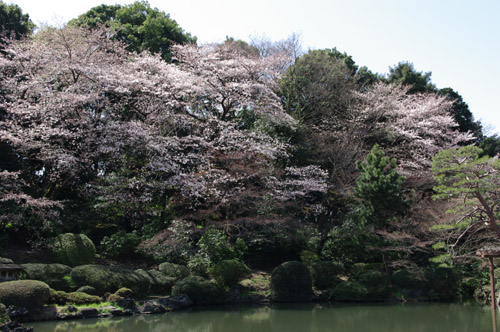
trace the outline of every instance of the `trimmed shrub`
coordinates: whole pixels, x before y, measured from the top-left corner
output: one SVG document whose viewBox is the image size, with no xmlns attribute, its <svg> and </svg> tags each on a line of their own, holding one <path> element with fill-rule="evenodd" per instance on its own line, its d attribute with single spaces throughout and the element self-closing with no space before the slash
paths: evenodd
<svg viewBox="0 0 500 332">
<path fill-rule="evenodd" d="M 221 286 L 211 282 L 208 280 L 199 276 L 190 276 L 176 283 L 172 289 L 172 295 L 177 295 L 184 294 L 188 296 L 191 301 L 195 304 L 209 304 L 222 303 L 226 301 L 226 295 L 224 290 Z"/>
<path fill-rule="evenodd" d="M 29 279 L 42 281 L 48 284 L 52 289 L 60 290 L 69 291 L 72 287 L 69 276 L 71 273 L 71 267 L 61 264 L 50 264 L 32 263 L 27 264 L 22 264 Z"/>
<path fill-rule="evenodd" d="M 455 299 L 459 296 L 459 283 L 461 279 L 460 272 L 452 268 L 448 267 L 431 266 L 426 269 L 425 273 L 425 277 L 427 281 L 427 289 L 430 300 L 443 301 L 451 301 Z"/>
<path fill-rule="evenodd" d="M 159 265 L 159 270 L 164 276 L 175 278 L 176 281 L 182 280 L 190 275 L 190 273 L 189 269 L 185 266 L 172 263 L 168 262 L 165 262 Z"/>
<path fill-rule="evenodd" d="M 312 279 L 309 270 L 306 265 L 301 262 L 295 261 L 288 262 L 285 262 L 274 269 L 271 276 L 271 296 L 274 301 L 291 302 L 309 301 L 312 297 Z"/>
<path fill-rule="evenodd" d="M 95 288 L 98 294 L 103 294 L 106 292 L 114 292 L 120 288 L 125 287 L 132 289 L 137 294 L 146 294 L 150 288 L 150 281 L 142 275 L 134 271 L 122 268 L 98 265 L 82 265 L 74 268 L 71 273 L 71 277 L 74 283 L 78 286 L 83 286 L 87 285 Z"/>
<path fill-rule="evenodd" d="M 384 264 L 380 263 L 356 263 L 354 264 L 353 264 L 350 270 L 351 274 L 351 276 L 356 277 L 361 274 L 370 271 L 376 271 L 383 272 L 384 270 Z"/>
<path fill-rule="evenodd" d="M 362 301 L 366 296 L 367 292 L 367 288 L 357 282 L 353 281 L 343 281 L 336 286 L 333 293 L 335 301 L 348 302 L 357 302 Z"/>
<path fill-rule="evenodd" d="M 223 286 L 230 286 L 235 284 L 242 279 L 250 275 L 250 270 L 244 263 L 237 259 L 232 259 L 228 260 L 223 260 L 216 264 L 210 269 L 210 273 L 219 284 Z"/>
<path fill-rule="evenodd" d="M 48 300 L 50 296 L 50 288 L 46 283 L 34 280 L 17 280 L 0 283 L 0 302 L 7 306 L 11 305 L 28 308 L 29 310 L 41 308 Z"/>
<path fill-rule="evenodd" d="M 66 234 L 61 234 L 51 241 L 48 247 L 57 262 L 73 267 L 78 265 L 91 264 L 94 262 L 96 251 L 94 244 L 86 235 L 82 234 L 64 233 Z"/>
<path fill-rule="evenodd" d="M 100 248 L 100 253 L 107 257 L 115 257 L 122 256 L 133 253 L 142 240 L 135 230 L 130 233 L 122 230 L 110 236 L 105 236 L 100 243 L 99 250 Z"/>
<path fill-rule="evenodd" d="M 328 261 L 320 261 L 313 263 L 310 267 L 311 276 L 313 281 L 313 285 L 318 289 L 323 290 L 336 287 L 335 286 L 342 280 L 337 276 L 344 271 L 342 264 L 336 262 Z"/>
<path fill-rule="evenodd" d="M 422 289 L 425 284 L 425 278 L 423 270 L 417 269 L 404 268 L 394 272 L 391 277 L 391 283 L 399 289 Z"/>
<path fill-rule="evenodd" d="M 64 305 L 69 303 L 78 305 L 87 304 L 98 303 L 102 302 L 102 298 L 82 292 L 73 292 L 67 293 L 63 291 L 57 291 L 50 288 L 50 295 L 49 302 L 60 305 Z"/>
<path fill-rule="evenodd" d="M 86 285 L 87 286 L 83 286 L 77 289 L 76 292 L 82 292 L 91 295 L 97 295 L 96 289 L 94 287 Z"/>
<path fill-rule="evenodd" d="M 156 270 L 150 270 L 146 271 L 142 269 L 134 270 L 143 276 L 148 279 L 150 284 L 150 288 L 149 293 L 169 293 L 174 285 L 178 280 L 175 278 L 167 276 L 160 272 Z"/>
<path fill-rule="evenodd" d="M 8 258 L 0 257 L 0 264 L 12 264 L 15 262 L 12 259 Z"/>
<path fill-rule="evenodd" d="M 384 273 L 377 271 L 366 271 L 359 274 L 356 278 L 356 280 L 358 283 L 366 288 L 367 292 L 362 300 L 367 301 L 382 301 L 386 299 L 389 295 L 390 291 L 389 286 L 389 281 L 387 277 Z"/>
</svg>

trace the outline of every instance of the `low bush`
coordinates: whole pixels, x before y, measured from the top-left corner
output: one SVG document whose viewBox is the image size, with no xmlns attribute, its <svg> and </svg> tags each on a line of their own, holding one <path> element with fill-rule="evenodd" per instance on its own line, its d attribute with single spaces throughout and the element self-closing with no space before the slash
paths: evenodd
<svg viewBox="0 0 500 332">
<path fill-rule="evenodd" d="M 158 293 L 156 294 L 169 293 L 173 286 L 177 282 L 177 278 L 169 277 L 160 272 L 156 270 L 149 270 L 147 271 L 140 269 L 134 271 L 148 279 L 150 284 L 150 288 L 149 293 Z"/>
<path fill-rule="evenodd" d="M 224 290 L 221 286 L 211 282 L 208 280 L 199 276 L 190 276 L 176 283 L 172 289 L 172 295 L 178 295 L 183 294 L 187 295 L 194 304 L 211 304 L 222 303 L 226 301 L 226 295 Z"/>
<path fill-rule="evenodd" d="M 80 305 L 87 304 L 98 303 L 102 302 L 102 298 L 98 296 L 90 295 L 86 293 L 82 292 L 73 292 L 67 293 L 63 291 L 58 291 L 51 289 L 50 294 L 49 303 L 52 303 L 60 305 L 71 304 Z"/>
<path fill-rule="evenodd" d="M 16 280 L 0 283 L 0 302 L 7 306 L 11 305 L 28 308 L 30 310 L 41 308 L 49 300 L 50 294 L 50 288 L 46 283 L 34 280 Z"/>
<path fill-rule="evenodd" d="M 219 284 L 223 286 L 230 286 L 235 284 L 242 279 L 250 275 L 250 270 L 244 263 L 237 259 L 232 259 L 228 260 L 223 260 L 216 264 L 210 269 L 210 273 Z"/>
<path fill-rule="evenodd" d="M 189 276 L 190 272 L 188 268 L 184 265 L 180 265 L 168 262 L 165 262 L 159 265 L 159 271 L 164 275 L 168 277 L 175 278 L 176 281 L 179 281 Z"/>
<path fill-rule="evenodd" d="M 72 268 L 71 277 L 74 283 L 78 286 L 91 286 L 95 288 L 98 294 L 103 294 L 106 292 L 114 292 L 120 288 L 125 287 L 132 289 L 137 294 L 147 294 L 151 286 L 150 281 L 144 276 L 134 271 L 122 268 L 98 265 L 83 265 Z"/>
<path fill-rule="evenodd" d="M 295 261 L 288 262 L 285 262 L 274 269 L 271 276 L 271 296 L 274 301 L 291 302 L 309 301 L 312 297 L 312 279 L 309 270 L 306 265 L 301 262 Z"/>
<path fill-rule="evenodd" d="M 65 233 L 59 235 L 50 242 L 48 248 L 58 263 L 61 263 L 73 267 L 78 265 L 91 264 L 94 262 L 96 251 L 94 244 L 86 235 L 82 234 Z"/>
<path fill-rule="evenodd" d="M 100 243 L 99 249 L 101 254 L 107 257 L 114 257 L 123 256 L 134 252 L 137 247 L 141 242 L 141 238 L 135 230 L 130 233 L 128 233 L 122 230 L 110 236 L 105 236 Z"/>
<path fill-rule="evenodd" d="M 335 301 L 346 302 L 357 302 L 362 301 L 366 296 L 367 292 L 367 288 L 357 282 L 353 281 L 343 281 L 336 286 L 333 293 L 334 299 Z"/>
<path fill-rule="evenodd" d="M 78 292 L 82 292 L 91 295 L 97 295 L 97 292 L 95 288 L 91 286 L 86 285 L 81 287 L 76 290 Z"/>
<path fill-rule="evenodd" d="M 438 301 L 451 301 L 459 297 L 459 283 L 461 279 L 461 272 L 451 267 L 443 267 L 431 265 L 425 271 L 425 277 L 427 281 L 426 288 L 430 299 Z"/>
<path fill-rule="evenodd" d="M 419 268 L 404 268 L 396 271 L 392 274 L 391 279 L 392 284 L 399 289 L 422 289 L 425 285 L 425 278 L 424 271 Z"/>
<path fill-rule="evenodd" d="M 338 277 L 344 270 L 342 264 L 336 262 L 328 261 L 319 261 L 314 263 L 309 267 L 310 269 L 313 285 L 318 289 L 322 290 L 332 288 L 333 288 L 342 280 Z"/>
<path fill-rule="evenodd" d="M 10 319 L 8 315 L 7 309 L 4 304 L 0 303 L 0 324 L 2 324 L 9 321 Z"/>
<path fill-rule="evenodd" d="M 384 273 L 377 271 L 372 270 L 360 273 L 356 278 L 356 280 L 358 283 L 366 288 L 366 295 L 361 299 L 364 301 L 384 301 L 388 297 L 390 292 L 389 285 L 389 281 L 387 277 Z"/>
<path fill-rule="evenodd" d="M 46 283 L 52 288 L 58 290 L 70 291 L 72 287 L 69 277 L 71 273 L 71 267 L 61 264 L 50 264 L 30 263 L 21 265 L 25 268 L 25 272 L 27 275 L 27 279 L 36 280 L 42 281 Z"/>
</svg>

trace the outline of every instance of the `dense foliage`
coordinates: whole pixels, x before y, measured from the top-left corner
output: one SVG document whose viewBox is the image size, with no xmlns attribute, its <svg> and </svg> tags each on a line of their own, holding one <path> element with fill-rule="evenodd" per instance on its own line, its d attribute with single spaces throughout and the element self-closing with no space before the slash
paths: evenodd
<svg viewBox="0 0 500 332">
<path fill-rule="evenodd" d="M 250 43 L 228 37 L 222 44 L 195 45 L 196 39 L 181 29 L 173 19 L 144 1 L 127 5 L 100 5 L 61 28 L 44 27 L 31 36 L 27 30 L 5 42 L 0 58 L 0 244 L 8 247 L 15 240 L 21 244 L 61 252 L 57 259 L 71 266 L 91 263 L 94 259 L 139 260 L 144 268 L 134 271 L 95 265 L 75 266 L 68 277 L 67 269 L 32 266 L 28 270 L 55 287 L 54 278 L 62 278 L 76 286 L 93 286 L 99 295 L 127 286 L 137 293 L 168 292 L 177 280 L 174 292 L 189 291 L 202 303 L 224 294 L 220 286 L 231 286 L 247 275 L 249 268 L 274 268 L 286 261 L 304 260 L 278 268 L 273 276 L 273 297 L 283 301 L 310 298 L 311 271 L 314 287 L 346 301 L 385 300 L 391 285 L 405 297 L 417 293 L 427 299 L 449 299 L 484 283 L 476 280 L 464 286 L 455 281 L 458 275 L 474 276 L 476 263 L 466 270 L 457 264 L 456 258 L 466 258 L 481 245 L 498 244 L 498 164 L 499 138 L 485 136 L 462 97 L 451 88 L 438 89 L 431 81 L 431 72 L 418 72 L 410 62 L 401 62 L 382 76 L 356 64 L 351 56 L 334 48 L 301 53 L 297 35 L 276 43 L 256 38 Z M 440 198 L 461 199 L 453 215 L 458 222 L 451 226 L 443 212 L 458 200 L 432 201 L 433 189 Z M 447 294 L 428 283 L 442 276 L 454 284 Z M 301 281 L 302 296 L 288 288 L 296 279 Z M 82 246 L 87 247 L 86 260 L 75 261 Z M 27 16 L 18 16 L 26 27 L 33 28 Z M 220 285 L 201 278 L 212 276 Z"/>
</svg>

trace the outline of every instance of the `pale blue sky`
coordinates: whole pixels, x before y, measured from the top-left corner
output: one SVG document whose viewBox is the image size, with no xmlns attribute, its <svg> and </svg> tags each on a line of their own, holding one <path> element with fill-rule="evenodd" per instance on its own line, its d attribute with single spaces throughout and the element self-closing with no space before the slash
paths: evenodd
<svg viewBox="0 0 500 332">
<path fill-rule="evenodd" d="M 481 120 L 486 127 L 490 127 L 490 134 L 500 132 L 500 120 L 499 91 L 500 67 L 497 63 L 500 58 L 500 1 L 496 0 L 335 0 L 179 0 L 173 1 L 149 0 L 150 5 L 166 12 L 186 31 L 197 37 L 200 43 L 222 41 L 228 36 L 248 40 L 250 35 L 265 35 L 274 40 L 284 39 L 292 33 L 300 34 L 304 49 L 336 48 L 351 55 L 359 66 L 365 65 L 374 72 L 387 73 L 389 68 L 401 61 L 411 61 L 418 71 L 432 71 L 432 81 L 440 88 L 451 87 L 462 95 L 477 120 Z M 134 1 L 85 0 L 81 1 L 55 0 L 4 0 L 4 2 L 17 4 L 37 23 L 62 23 L 101 3 L 114 4 L 128 4 Z"/>
</svg>

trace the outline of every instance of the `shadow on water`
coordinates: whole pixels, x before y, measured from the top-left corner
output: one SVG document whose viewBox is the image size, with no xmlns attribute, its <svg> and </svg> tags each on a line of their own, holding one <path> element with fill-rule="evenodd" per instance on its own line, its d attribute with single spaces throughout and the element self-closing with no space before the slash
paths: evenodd
<svg viewBox="0 0 500 332">
<path fill-rule="evenodd" d="M 376 332 L 402 331 L 407 332 L 445 332 L 496 331 L 497 326 L 492 325 L 491 307 L 462 304 L 368 304 L 364 305 L 314 304 L 281 304 L 265 306 L 208 307 L 160 315 L 148 315 L 120 318 L 92 319 L 64 322 L 50 322 L 34 323 L 35 332 L 58 331 L 135 332 L 143 331 L 160 332 L 236 332 L 306 332 L 349 332 L 353 331 Z"/>
</svg>

